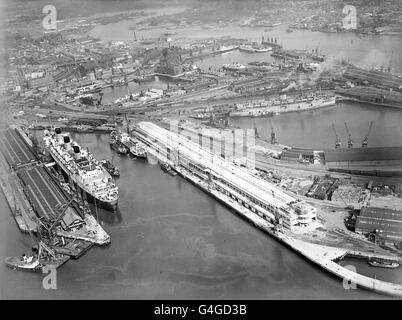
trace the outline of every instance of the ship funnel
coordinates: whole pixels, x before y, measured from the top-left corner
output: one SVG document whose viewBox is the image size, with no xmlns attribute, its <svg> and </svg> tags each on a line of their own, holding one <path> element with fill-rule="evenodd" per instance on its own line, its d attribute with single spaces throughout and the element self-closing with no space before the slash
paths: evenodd
<svg viewBox="0 0 402 320">
<path fill-rule="evenodd" d="M 68 152 L 71 148 L 71 141 L 69 136 L 64 136 L 63 139 L 64 143 L 64 147 Z"/>
<path fill-rule="evenodd" d="M 62 130 L 61 132 L 61 128 L 55 128 L 56 140 L 58 144 L 62 144 L 63 142 L 63 138 L 61 134 Z"/>
<path fill-rule="evenodd" d="M 79 146 L 73 146 L 74 155 L 73 153 L 73 155 L 76 160 L 80 158 L 81 153 L 80 148 Z"/>
</svg>

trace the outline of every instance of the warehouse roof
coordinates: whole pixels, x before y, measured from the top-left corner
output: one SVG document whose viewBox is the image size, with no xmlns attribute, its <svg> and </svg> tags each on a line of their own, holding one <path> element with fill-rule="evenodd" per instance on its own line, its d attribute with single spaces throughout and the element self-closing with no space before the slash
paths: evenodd
<svg viewBox="0 0 402 320">
<path fill-rule="evenodd" d="M 325 157 L 326 163 L 332 162 L 347 161 L 373 161 L 396 160 L 402 160 L 402 147 L 371 147 L 367 148 L 347 148 L 341 149 L 325 150 Z"/>
<path fill-rule="evenodd" d="M 293 148 L 286 150 L 284 150 L 281 155 L 281 158 L 292 158 L 296 159 L 300 157 L 300 155 L 305 156 L 314 156 L 314 150 L 310 149 L 299 148 L 295 147 L 297 148 Z"/>
<path fill-rule="evenodd" d="M 395 240 L 402 241 L 402 211 L 393 210 L 385 208 L 380 208 L 366 207 L 362 208 L 361 212 L 356 221 L 356 232 L 368 233 L 373 232 L 376 230 L 379 230 L 383 237 Z"/>
</svg>

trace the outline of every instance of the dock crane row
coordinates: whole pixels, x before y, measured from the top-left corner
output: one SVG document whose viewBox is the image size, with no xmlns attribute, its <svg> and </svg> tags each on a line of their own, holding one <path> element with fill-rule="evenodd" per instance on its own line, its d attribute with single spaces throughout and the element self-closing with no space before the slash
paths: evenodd
<svg viewBox="0 0 402 320">
<path fill-rule="evenodd" d="M 337 149 L 341 147 L 341 141 L 338 135 L 334 124 L 332 124 L 332 127 L 335 134 L 335 149 Z"/>
<path fill-rule="evenodd" d="M 362 148 L 367 148 L 368 144 L 368 141 L 369 135 L 371 131 L 373 123 L 373 121 L 371 121 L 366 135 L 365 136 L 362 140 Z"/>
<path fill-rule="evenodd" d="M 353 139 L 352 138 L 348 127 L 346 121 L 345 124 L 345 128 L 347 133 L 348 139 L 348 148 L 352 148 L 354 143 Z"/>
</svg>

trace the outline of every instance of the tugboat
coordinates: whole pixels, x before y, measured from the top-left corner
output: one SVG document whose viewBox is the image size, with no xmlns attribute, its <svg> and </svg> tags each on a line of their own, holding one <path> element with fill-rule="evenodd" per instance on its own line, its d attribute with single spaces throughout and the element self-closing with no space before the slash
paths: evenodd
<svg viewBox="0 0 402 320">
<path fill-rule="evenodd" d="M 160 167 L 162 170 L 163 171 L 168 173 L 172 170 L 171 166 L 167 163 L 166 162 L 162 162 L 161 164 L 160 162 Z"/>
<path fill-rule="evenodd" d="M 106 160 L 101 160 L 100 162 L 104 168 L 108 171 L 110 175 L 117 177 L 121 175 L 120 174 L 119 170 L 113 163 L 108 160 L 104 159 Z"/>
<path fill-rule="evenodd" d="M 33 254 L 27 257 L 24 253 L 21 257 L 9 257 L 5 258 L 5 264 L 12 269 L 17 270 L 22 270 L 36 272 L 41 272 L 43 267 L 39 261 L 39 260 L 36 254 Z"/>
<path fill-rule="evenodd" d="M 128 153 L 126 148 L 119 142 L 111 138 L 109 143 L 111 148 L 119 154 L 124 155 L 126 155 Z"/>
<path fill-rule="evenodd" d="M 19 270 L 35 272 L 42 272 L 43 267 L 47 266 L 56 268 L 60 266 L 66 262 L 69 258 L 68 256 L 56 253 L 53 249 L 40 240 L 38 243 L 38 245 L 32 248 L 32 254 L 28 257 L 24 254 L 20 257 L 7 257 L 4 261 L 6 265 L 10 268 L 14 270 Z"/>
<path fill-rule="evenodd" d="M 374 259 L 369 259 L 368 264 L 371 266 L 375 267 L 390 268 L 396 268 L 400 265 L 396 262 L 394 262 L 380 259 L 376 259 L 372 258 Z"/>
<path fill-rule="evenodd" d="M 172 176 L 177 176 L 178 174 L 172 167 L 171 170 L 167 173 Z"/>
<path fill-rule="evenodd" d="M 148 158 L 147 157 L 147 153 L 143 145 L 138 141 L 134 141 L 134 146 L 130 148 L 130 150 L 131 154 L 137 158 L 144 159 Z"/>
</svg>

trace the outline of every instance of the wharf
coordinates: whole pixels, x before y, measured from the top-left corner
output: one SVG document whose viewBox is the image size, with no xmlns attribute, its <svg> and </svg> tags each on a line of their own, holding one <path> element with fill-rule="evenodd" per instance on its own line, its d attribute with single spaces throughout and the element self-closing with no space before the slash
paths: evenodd
<svg viewBox="0 0 402 320">
<path fill-rule="evenodd" d="M 50 261 L 49 264 L 59 267 L 71 257 L 76 259 L 86 252 L 95 244 L 102 245 L 110 243 L 110 237 L 97 222 L 93 216 L 83 213 L 74 205 L 69 205 L 69 198 L 63 191 L 57 181 L 52 176 L 48 168 L 40 162 L 29 144 L 29 139 L 21 129 L 12 128 L 0 133 L 0 184 L 8 202 L 14 218 L 22 232 L 38 231 L 39 220 L 53 221 L 60 213 L 60 206 L 67 205 L 63 211 L 63 215 L 56 229 L 54 240 L 48 245 L 61 257 L 56 261 Z M 80 228 L 75 227 L 79 221 Z"/>
<path fill-rule="evenodd" d="M 181 176 L 190 181 L 201 189 L 232 209 L 257 227 L 288 246 L 313 263 L 321 267 L 328 272 L 344 280 L 350 281 L 360 287 L 380 293 L 395 296 L 402 297 L 402 285 L 375 279 L 354 272 L 336 263 L 349 253 L 354 254 L 352 250 L 327 246 L 306 242 L 295 238 L 291 232 L 269 221 L 254 213 L 243 204 L 242 201 L 234 199 L 230 196 L 220 191 L 215 187 L 199 173 L 196 174 L 182 166 L 176 165 L 174 160 L 169 160 L 165 148 L 172 148 L 172 143 L 190 149 L 198 149 L 195 145 L 182 139 L 178 139 L 173 133 L 167 134 L 165 139 L 160 137 L 163 133 L 164 129 L 148 125 L 145 122 L 144 126 L 140 127 L 135 131 L 135 135 L 146 144 L 148 153 L 163 161 L 167 161 Z M 218 161 L 227 167 L 232 167 L 231 171 L 235 169 L 230 163 L 220 160 L 214 159 L 214 164 Z M 361 252 L 361 257 L 370 257 L 373 253 Z M 237 179 L 246 178 L 246 175 L 242 174 Z M 208 153 L 205 149 L 199 153 Z M 236 169 L 238 172 L 243 169 Z"/>
</svg>

